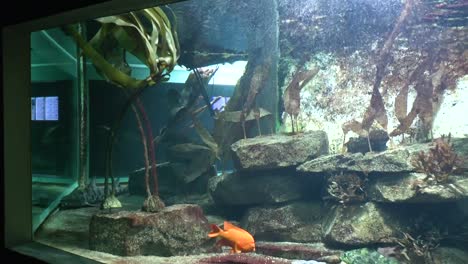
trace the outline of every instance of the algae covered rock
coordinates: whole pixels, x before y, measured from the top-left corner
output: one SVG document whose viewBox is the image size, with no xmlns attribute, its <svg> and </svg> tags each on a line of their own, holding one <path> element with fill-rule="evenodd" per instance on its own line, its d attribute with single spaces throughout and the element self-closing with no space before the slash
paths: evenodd
<svg viewBox="0 0 468 264">
<path fill-rule="evenodd" d="M 388 258 L 382 255 L 376 251 L 370 250 L 366 248 L 361 248 L 363 249 L 358 249 L 344 252 L 341 256 L 341 259 L 344 263 L 349 264 L 398 264 L 400 263 L 396 260 L 391 258 Z"/>
<path fill-rule="evenodd" d="M 321 222 L 322 218 L 320 202 L 297 202 L 286 205 L 266 207 L 256 207 L 249 209 L 242 220 L 242 224 L 257 240 L 268 241 L 310 242 L 317 242 L 321 241 Z"/>
<path fill-rule="evenodd" d="M 352 205 L 346 206 L 340 205 L 330 209 L 323 223 L 324 243 L 335 245 L 336 244 L 350 246 L 355 246 L 370 245 L 376 243 L 386 243 L 393 242 L 395 237 L 398 237 L 408 224 L 402 221 L 401 216 L 398 212 L 392 212 L 385 210 L 381 206 L 371 202 L 360 205 Z"/>
<path fill-rule="evenodd" d="M 413 164 L 412 160 L 422 151 L 427 152 L 433 147 L 433 143 L 422 143 L 405 146 L 400 146 L 394 149 L 388 150 L 382 152 L 356 153 L 334 154 L 313 159 L 305 162 L 297 168 L 298 172 L 317 173 L 329 172 L 334 173 L 342 171 L 356 171 L 370 173 L 393 173 L 414 172 L 417 170 Z M 451 141 L 454 150 L 461 159 L 468 157 L 468 139 L 454 138 Z M 468 161 L 460 166 L 466 171 L 468 168 Z"/>
<path fill-rule="evenodd" d="M 375 172 L 384 172 L 389 173 L 414 171 L 414 167 L 411 163 L 411 157 L 416 154 L 421 150 L 428 150 L 429 146 L 426 144 L 420 144 L 405 148 L 404 147 L 377 153 L 375 152 L 370 152 L 365 154 L 359 153 L 354 153 L 336 154 L 322 157 L 308 161 L 298 167 L 297 170 L 303 172 L 333 172 L 346 171 Z"/>
<path fill-rule="evenodd" d="M 231 146 L 233 153 L 233 157 L 237 170 L 271 169 L 296 166 L 308 160 L 316 158 L 321 155 L 328 153 L 328 141 L 327 134 L 323 131 L 313 131 L 305 133 L 294 135 L 277 134 L 273 135 L 244 139 L 238 141 Z"/>
<path fill-rule="evenodd" d="M 463 264 L 467 263 L 468 257 L 468 252 L 466 249 L 464 250 L 458 248 L 446 247 L 439 247 L 434 250 L 434 251 L 432 255 L 434 260 L 434 263 L 442 263 L 459 264 Z"/>
<path fill-rule="evenodd" d="M 100 213 L 96 214 L 91 218 L 89 244 L 90 249 L 122 256 L 152 255 L 161 256 L 170 256 L 208 252 L 213 246 L 207 235 L 210 230 L 208 221 L 205 217 L 201 208 L 196 205 L 181 204 L 167 207 L 156 213 L 122 211 L 115 213 Z"/>
<path fill-rule="evenodd" d="M 343 251 L 341 250 L 330 249 L 326 247 L 323 243 L 305 243 L 283 242 L 268 242 L 262 241 L 260 242 L 256 242 L 256 253 L 271 256 L 290 259 L 305 260 L 305 259 L 312 260 L 322 261 L 325 263 L 340 263 L 340 256 Z M 304 261 L 301 263 L 308 263 L 310 262 Z M 296 263 L 300 263 L 299 261 Z"/>
<path fill-rule="evenodd" d="M 271 171 L 258 173 L 232 173 L 214 177 L 209 180 L 209 192 L 216 204 L 223 205 L 245 205 L 274 204 L 300 199 L 306 195 L 307 190 L 310 190 L 313 185 L 309 185 L 307 178 L 297 176 L 294 170 Z M 321 186 L 314 186 L 318 188 Z"/>
<path fill-rule="evenodd" d="M 450 182 L 446 183 L 429 184 L 425 184 L 424 178 L 427 176 L 422 173 L 403 173 L 403 174 L 380 176 L 382 177 L 374 177 L 370 180 L 369 185 L 368 197 L 373 201 L 398 203 L 402 202 L 411 203 L 434 203 L 451 202 L 468 198 L 468 178 L 466 177 L 454 175 L 450 176 Z"/>
</svg>

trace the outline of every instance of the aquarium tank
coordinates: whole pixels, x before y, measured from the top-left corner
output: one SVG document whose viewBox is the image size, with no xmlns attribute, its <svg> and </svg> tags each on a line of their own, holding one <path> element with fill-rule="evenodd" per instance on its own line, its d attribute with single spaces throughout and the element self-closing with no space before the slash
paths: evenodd
<svg viewBox="0 0 468 264">
<path fill-rule="evenodd" d="M 237 0 L 187 0 L 31 32 L 31 158 L 34 240 L 40 243 L 103 263 L 296 263 L 451 263 L 468 263 L 468 117 L 468 2 L 464 0 Z"/>
</svg>

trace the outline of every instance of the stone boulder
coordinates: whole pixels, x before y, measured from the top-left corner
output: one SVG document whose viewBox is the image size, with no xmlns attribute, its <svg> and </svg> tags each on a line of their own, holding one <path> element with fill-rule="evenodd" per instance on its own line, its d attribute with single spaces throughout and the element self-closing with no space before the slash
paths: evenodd
<svg viewBox="0 0 468 264">
<path fill-rule="evenodd" d="M 89 249 L 122 256 L 152 255 L 161 256 L 171 256 L 189 254 L 197 254 L 207 252 L 213 247 L 213 242 L 209 239 L 207 235 L 210 231 L 209 223 L 205 217 L 201 208 L 196 205 L 181 204 L 168 207 L 157 213 L 148 213 L 140 211 L 122 211 L 115 213 L 99 213 L 94 215 L 91 220 L 90 227 Z"/>
<path fill-rule="evenodd" d="M 435 249 L 432 255 L 434 260 L 434 263 L 442 263 L 459 264 L 463 264 L 467 263 L 468 257 L 468 252 L 466 249 L 464 250 L 458 248 L 448 247 L 444 247 L 442 246 Z"/>
<path fill-rule="evenodd" d="M 268 136 L 264 136 L 239 140 L 231 146 L 235 166 L 239 170 L 272 169 L 296 166 L 306 161 L 328 153 L 328 140 L 325 131 L 313 131 L 305 133 L 294 135 L 277 134 Z"/>
<path fill-rule="evenodd" d="M 467 199 L 468 197 L 468 178 L 460 176 L 450 176 L 451 182 L 443 184 L 437 184 L 425 185 L 423 179 L 427 176 L 422 173 L 403 173 L 401 174 L 372 177 L 369 182 L 369 188 L 367 194 L 369 199 L 379 202 L 386 202 L 431 203 L 451 202 L 452 201 Z M 417 187 L 421 182 L 423 187 Z"/>
<path fill-rule="evenodd" d="M 312 173 L 331 173 L 343 171 L 376 172 L 387 172 L 391 173 L 398 172 L 409 172 L 415 170 L 410 161 L 413 154 L 415 155 L 422 150 L 426 151 L 430 148 L 425 145 L 417 145 L 410 148 L 399 148 L 377 153 L 371 152 L 365 154 L 359 153 L 349 153 L 324 156 L 306 162 L 298 167 L 297 170 L 301 172 Z"/>
<path fill-rule="evenodd" d="M 166 162 L 157 165 L 157 171 L 160 197 L 164 199 L 181 194 L 199 194 L 207 192 L 207 187 L 208 179 L 217 174 L 213 166 L 209 167 L 207 171 L 198 176 L 194 179 L 189 181 L 184 180 L 184 176 L 185 166 L 178 163 L 172 163 Z M 128 190 L 131 195 L 142 195 L 146 196 L 145 179 L 145 168 L 142 168 L 130 173 L 129 177 Z M 153 186 L 153 178 L 150 174 L 150 186 Z M 188 176 L 193 177 L 188 174 Z"/>
<path fill-rule="evenodd" d="M 373 152 L 364 154 L 360 153 L 349 153 L 324 156 L 308 161 L 299 166 L 297 170 L 301 172 L 312 173 L 334 173 L 342 171 L 356 171 L 369 173 L 376 172 L 392 173 L 409 172 L 416 171 L 411 161 L 420 151 L 426 152 L 433 146 L 432 143 L 422 143 L 405 146 L 401 146 L 397 148 L 377 153 Z M 468 139 L 462 138 L 453 138 L 451 141 L 454 151 L 461 157 L 468 157 Z M 466 162 L 462 165 L 465 170 L 468 168 L 468 163 Z"/>
<path fill-rule="evenodd" d="M 270 207 L 255 207 L 248 210 L 241 222 L 244 227 L 254 236 L 256 240 L 271 241 L 306 242 L 320 242 L 322 237 L 321 228 L 322 215 L 320 202 L 296 202 L 287 205 Z"/>
<path fill-rule="evenodd" d="M 269 204 L 281 203 L 300 199 L 307 196 L 307 192 L 313 193 L 317 193 L 321 185 L 311 183 L 316 180 L 321 180 L 317 177 L 303 177 L 299 175 L 293 170 L 280 170 L 278 171 L 273 171 L 254 173 L 246 173 L 240 172 L 221 175 L 210 179 L 208 188 L 211 196 L 217 205 L 246 205 Z"/>
<path fill-rule="evenodd" d="M 406 231 L 407 223 L 401 222 L 407 217 L 403 217 L 397 212 L 393 213 L 372 202 L 370 202 L 360 205 L 352 205 L 346 206 L 340 205 L 328 210 L 328 214 L 323 223 L 323 228 L 324 242 L 331 245 L 350 246 L 362 246 L 371 245 L 377 243 L 392 243 L 394 237 L 399 237 L 402 231 Z"/>
<path fill-rule="evenodd" d="M 170 165 L 173 171 L 175 176 L 182 182 L 186 184 L 192 182 L 204 174 L 211 169 L 215 159 L 215 155 L 211 149 L 205 146 L 189 143 L 182 144 L 177 144 L 172 146 L 168 148 L 167 153 L 167 159 L 171 161 Z"/>
</svg>

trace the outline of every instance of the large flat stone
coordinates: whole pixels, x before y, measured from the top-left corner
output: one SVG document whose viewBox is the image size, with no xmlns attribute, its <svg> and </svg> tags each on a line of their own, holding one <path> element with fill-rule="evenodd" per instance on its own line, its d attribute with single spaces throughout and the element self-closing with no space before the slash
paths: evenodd
<svg viewBox="0 0 468 264">
<path fill-rule="evenodd" d="M 94 215 L 91 220 L 90 227 L 90 234 L 89 243 L 90 249 L 123 256 L 151 255 L 162 256 L 170 256 L 208 252 L 213 246 L 207 235 L 210 231 L 209 224 L 203 213 L 202 209 L 196 205 L 181 204 L 168 207 L 157 213 L 150 213 L 139 211 L 122 211 L 115 213 L 99 213 Z"/>
<path fill-rule="evenodd" d="M 236 168 L 240 170 L 272 169 L 296 166 L 306 161 L 328 153 L 328 140 L 325 131 L 313 131 L 305 133 L 294 135 L 277 134 L 269 136 L 264 136 L 239 140 L 231 146 Z"/>
<path fill-rule="evenodd" d="M 427 152 L 433 146 L 432 143 L 424 143 L 422 144 L 415 144 L 407 146 L 399 146 L 397 148 L 378 153 L 370 152 L 364 155 L 360 153 L 349 153 L 324 156 L 308 161 L 299 166 L 297 170 L 301 172 L 312 173 L 334 173 L 342 171 L 356 171 L 369 173 L 376 172 L 395 173 L 416 171 L 412 163 L 412 159 L 421 151 Z M 455 152 L 461 157 L 468 157 L 468 139 L 462 138 L 455 138 L 451 140 Z M 468 165 L 466 161 L 462 167 L 466 169 Z"/>
<path fill-rule="evenodd" d="M 449 202 L 466 199 L 468 198 L 468 177 L 452 175 L 450 177 L 451 181 L 449 183 L 439 184 L 435 184 L 425 185 L 423 179 L 427 176 L 422 173 L 403 173 L 401 174 L 380 176 L 371 178 L 369 185 L 368 196 L 371 200 L 379 202 L 390 202 L 394 203 L 398 202 L 419 203 L 436 203 Z M 417 187 L 421 182 L 423 187 Z"/>
</svg>

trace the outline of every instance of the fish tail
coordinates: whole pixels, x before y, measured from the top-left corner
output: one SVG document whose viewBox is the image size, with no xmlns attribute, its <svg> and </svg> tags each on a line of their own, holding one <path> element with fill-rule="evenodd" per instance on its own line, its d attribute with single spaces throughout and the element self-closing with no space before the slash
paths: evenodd
<svg viewBox="0 0 468 264">
<path fill-rule="evenodd" d="M 211 231 L 208 235 L 208 237 L 213 238 L 213 237 L 217 237 L 223 230 L 216 225 L 215 224 L 211 224 L 210 227 L 211 227 Z"/>
</svg>

